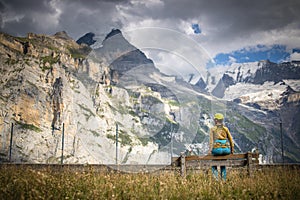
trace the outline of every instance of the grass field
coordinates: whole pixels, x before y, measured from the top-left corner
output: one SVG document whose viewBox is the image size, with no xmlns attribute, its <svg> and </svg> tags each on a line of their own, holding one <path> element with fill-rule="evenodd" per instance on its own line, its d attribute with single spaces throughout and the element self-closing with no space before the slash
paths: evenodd
<svg viewBox="0 0 300 200">
<path fill-rule="evenodd" d="M 299 168 L 295 169 L 281 167 L 261 169 L 254 172 L 252 178 L 248 177 L 246 171 L 241 169 L 228 169 L 227 181 L 223 182 L 217 181 L 212 178 L 211 173 L 207 174 L 203 172 L 193 173 L 188 173 L 186 178 L 180 177 L 179 173 L 173 172 L 161 172 L 153 174 L 138 173 L 134 174 L 95 172 L 92 168 L 79 172 L 67 169 L 61 170 L 39 169 L 35 169 L 28 167 L 21 167 L 7 166 L 5 167 L 0 167 L 0 199 L 300 199 L 300 172 Z"/>
</svg>

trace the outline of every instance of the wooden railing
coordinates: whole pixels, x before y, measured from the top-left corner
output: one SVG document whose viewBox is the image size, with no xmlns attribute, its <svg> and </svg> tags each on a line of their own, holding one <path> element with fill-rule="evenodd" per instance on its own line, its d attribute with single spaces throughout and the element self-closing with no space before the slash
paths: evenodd
<svg viewBox="0 0 300 200">
<path fill-rule="evenodd" d="M 183 153 L 181 153 L 181 156 L 172 158 L 172 165 L 175 166 L 180 167 L 180 173 L 182 177 L 185 177 L 186 175 L 187 168 L 191 168 L 196 167 L 201 168 L 205 168 L 213 166 L 222 166 L 243 167 L 247 167 L 248 174 L 250 177 L 254 166 L 259 164 L 259 154 L 257 153 L 253 153 L 249 152 L 247 153 L 237 154 L 233 154 L 222 156 L 205 155 L 201 156 L 187 156 Z"/>
</svg>

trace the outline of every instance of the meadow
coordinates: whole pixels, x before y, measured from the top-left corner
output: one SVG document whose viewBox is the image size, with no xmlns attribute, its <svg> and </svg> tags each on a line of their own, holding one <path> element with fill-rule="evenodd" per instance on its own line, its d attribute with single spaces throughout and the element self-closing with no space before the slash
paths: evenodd
<svg viewBox="0 0 300 200">
<path fill-rule="evenodd" d="M 216 181 L 211 175 L 210 171 L 207 173 L 203 171 L 193 172 L 188 172 L 186 178 L 182 178 L 177 171 L 149 173 L 132 173 L 134 174 L 115 172 L 97 172 L 91 168 L 78 171 L 65 169 L 61 170 L 54 170 L 49 168 L 41 169 L 34 169 L 30 167 L 12 166 L 0 166 L 0 199 L 300 199 L 300 172 L 299 167 L 294 168 L 288 167 L 265 168 L 255 171 L 251 177 L 247 175 L 246 170 L 240 169 L 228 169 L 228 173 L 226 182 Z"/>
</svg>

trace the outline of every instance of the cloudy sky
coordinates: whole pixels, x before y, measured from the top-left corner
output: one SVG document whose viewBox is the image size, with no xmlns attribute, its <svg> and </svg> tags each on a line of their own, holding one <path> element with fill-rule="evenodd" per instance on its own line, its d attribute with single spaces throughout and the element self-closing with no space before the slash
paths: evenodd
<svg viewBox="0 0 300 200">
<path fill-rule="evenodd" d="M 216 65 L 229 65 L 235 62 L 249 62 L 268 59 L 274 62 L 280 62 L 294 60 L 300 60 L 300 0 L 294 0 L 171 0 L 46 0 L 0 0 L 0 13 L 1 31 L 17 36 L 25 36 L 29 32 L 45 34 L 52 34 L 64 30 L 75 40 L 88 32 L 94 32 L 101 38 L 113 28 L 119 28 L 130 42 L 145 51 L 147 56 L 153 57 L 157 65 L 167 66 L 178 65 L 188 65 L 199 66 L 204 58 L 209 56 Z M 201 55 L 196 60 L 195 55 Z"/>
</svg>

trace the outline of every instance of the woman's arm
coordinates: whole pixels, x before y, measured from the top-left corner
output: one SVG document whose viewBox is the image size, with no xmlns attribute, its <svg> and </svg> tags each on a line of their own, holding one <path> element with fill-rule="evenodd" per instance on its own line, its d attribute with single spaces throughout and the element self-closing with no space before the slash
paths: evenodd
<svg viewBox="0 0 300 200">
<path fill-rule="evenodd" d="M 227 137 L 229 141 L 231 149 L 231 154 L 235 153 L 234 152 L 234 143 L 230 132 L 228 128 L 226 126 Z"/>
<path fill-rule="evenodd" d="M 211 154 L 212 149 L 213 145 L 213 132 L 211 127 L 209 135 L 210 136 L 209 143 L 209 150 L 208 154 Z"/>
</svg>

